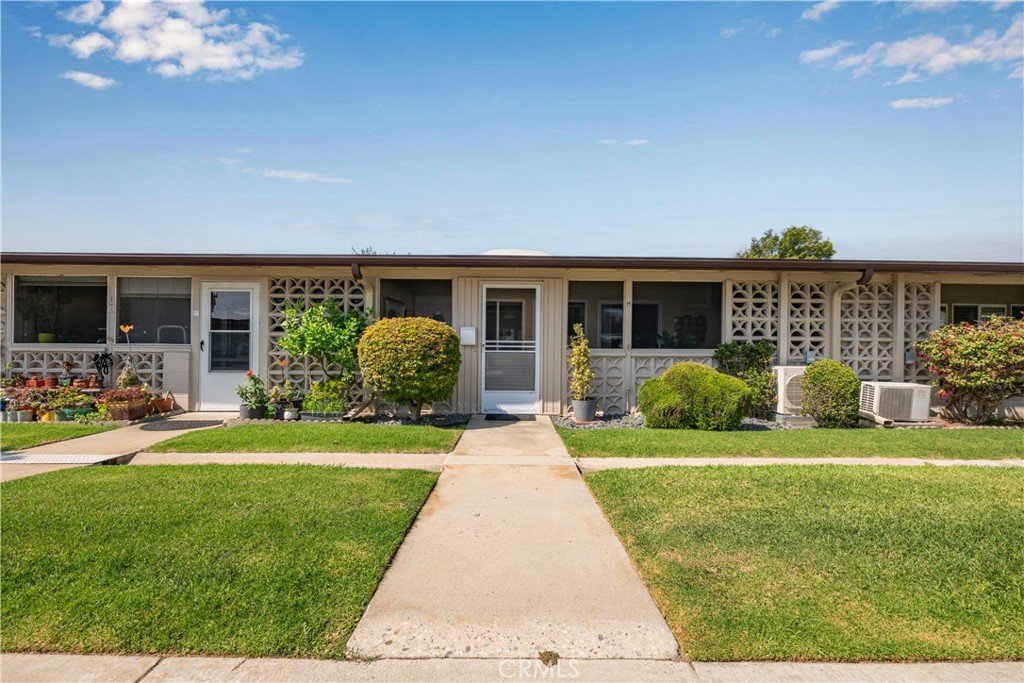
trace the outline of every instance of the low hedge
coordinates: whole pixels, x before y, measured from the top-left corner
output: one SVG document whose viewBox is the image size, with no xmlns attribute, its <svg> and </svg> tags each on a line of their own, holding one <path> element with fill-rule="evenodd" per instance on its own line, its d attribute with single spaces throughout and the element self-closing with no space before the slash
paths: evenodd
<svg viewBox="0 0 1024 683">
<path fill-rule="evenodd" d="M 750 390 L 742 380 L 725 375 L 699 363 L 687 362 L 674 365 L 662 377 L 649 380 L 642 385 L 638 395 L 639 407 L 645 418 L 645 425 L 652 428 L 693 429 L 712 431 L 724 431 L 738 428 L 749 408 Z"/>
</svg>

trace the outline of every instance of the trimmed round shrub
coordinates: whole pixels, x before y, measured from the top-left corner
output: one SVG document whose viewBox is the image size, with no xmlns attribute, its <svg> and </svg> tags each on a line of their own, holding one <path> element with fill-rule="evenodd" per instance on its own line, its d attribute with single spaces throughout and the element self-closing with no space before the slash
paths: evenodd
<svg viewBox="0 0 1024 683">
<path fill-rule="evenodd" d="M 750 390 L 743 381 L 718 372 L 699 363 L 686 362 L 674 365 L 662 377 L 649 380 L 642 385 L 638 397 L 640 410 L 644 415 L 646 426 L 654 428 L 677 428 L 722 431 L 738 428 L 749 408 Z"/>
<path fill-rule="evenodd" d="M 358 344 L 358 358 L 363 381 L 385 399 L 410 406 L 413 419 L 418 422 L 424 404 L 448 398 L 454 388 L 460 368 L 461 356 L 458 334 L 449 325 L 427 318 L 420 317 L 383 319 L 369 326 Z"/>
<path fill-rule="evenodd" d="M 830 359 L 821 359 L 809 365 L 802 378 L 802 392 L 801 411 L 803 415 L 813 417 L 820 427 L 837 428 L 854 426 L 858 420 L 860 381 L 853 369 L 838 361 Z"/>
</svg>

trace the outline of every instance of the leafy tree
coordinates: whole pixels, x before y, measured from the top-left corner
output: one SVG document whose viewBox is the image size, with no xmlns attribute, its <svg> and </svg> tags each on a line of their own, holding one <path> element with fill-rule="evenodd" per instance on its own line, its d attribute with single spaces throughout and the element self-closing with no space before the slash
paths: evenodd
<svg viewBox="0 0 1024 683">
<path fill-rule="evenodd" d="M 736 256 L 740 258 L 793 259 L 831 259 L 836 252 L 831 240 L 825 239 L 821 231 L 807 226 L 791 226 L 778 234 L 773 230 L 767 230 L 761 237 L 752 239 L 748 248 L 737 252 Z"/>
<path fill-rule="evenodd" d="M 318 363 L 325 375 L 329 375 L 331 366 L 335 364 L 340 365 L 342 376 L 353 382 L 357 361 L 357 346 L 360 338 L 367 325 L 367 314 L 354 309 L 343 313 L 335 299 L 330 299 L 305 309 L 298 303 L 286 311 L 283 323 L 285 334 L 278 342 L 280 348 L 293 357 L 308 357 Z M 307 387 L 309 385 L 307 366 Z"/>
</svg>

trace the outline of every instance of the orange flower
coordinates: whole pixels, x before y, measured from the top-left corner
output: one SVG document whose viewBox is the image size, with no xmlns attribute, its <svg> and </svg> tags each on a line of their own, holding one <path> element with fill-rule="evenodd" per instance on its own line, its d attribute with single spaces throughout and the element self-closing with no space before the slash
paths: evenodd
<svg viewBox="0 0 1024 683">
<path fill-rule="evenodd" d="M 287 358 L 282 358 L 277 361 L 277 365 L 281 366 L 282 367 L 287 366 L 288 362 Z"/>
<path fill-rule="evenodd" d="M 131 325 L 120 325 L 120 331 L 126 334 L 133 330 L 135 326 Z"/>
</svg>

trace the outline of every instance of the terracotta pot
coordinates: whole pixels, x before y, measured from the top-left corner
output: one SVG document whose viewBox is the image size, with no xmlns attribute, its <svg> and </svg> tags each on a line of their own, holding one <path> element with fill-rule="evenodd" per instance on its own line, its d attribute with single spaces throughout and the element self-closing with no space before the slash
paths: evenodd
<svg viewBox="0 0 1024 683">
<path fill-rule="evenodd" d="M 44 388 L 57 388 L 59 384 L 57 377 L 46 377 L 44 380 Z"/>
<path fill-rule="evenodd" d="M 174 407 L 174 400 L 173 396 L 167 396 L 169 397 L 155 399 L 153 402 L 156 408 L 159 413 L 167 413 L 172 411 Z"/>
<path fill-rule="evenodd" d="M 148 402 L 144 400 L 121 403 L 108 403 L 107 405 L 113 420 L 119 421 L 140 419 L 146 415 L 148 408 Z"/>
<path fill-rule="evenodd" d="M 30 388 L 35 388 L 39 387 L 39 379 L 37 375 L 33 375 L 33 376 L 25 381 L 25 387 Z"/>
</svg>

